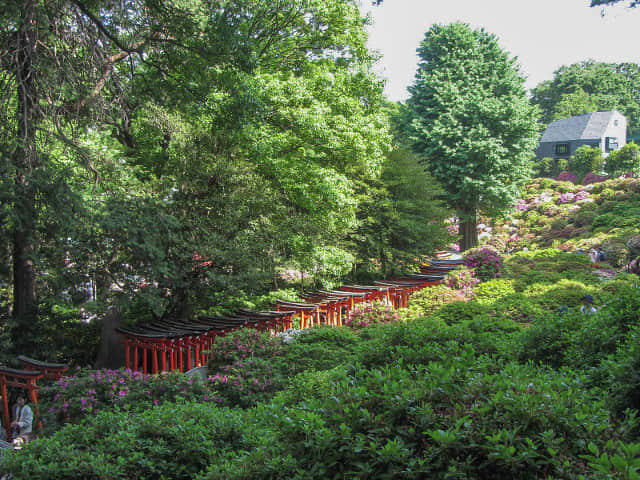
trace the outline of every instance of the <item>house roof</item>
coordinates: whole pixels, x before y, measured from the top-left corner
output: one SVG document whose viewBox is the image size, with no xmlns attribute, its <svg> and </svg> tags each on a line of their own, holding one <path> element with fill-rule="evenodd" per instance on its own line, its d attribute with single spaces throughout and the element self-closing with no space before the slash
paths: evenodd
<svg viewBox="0 0 640 480">
<path fill-rule="evenodd" d="M 610 111 L 598 111 L 555 121 L 550 123 L 542 137 L 540 142 L 554 142 L 574 140 L 592 140 L 602 138 L 608 125 L 614 116 L 621 116 L 619 112 L 614 110 Z"/>
</svg>

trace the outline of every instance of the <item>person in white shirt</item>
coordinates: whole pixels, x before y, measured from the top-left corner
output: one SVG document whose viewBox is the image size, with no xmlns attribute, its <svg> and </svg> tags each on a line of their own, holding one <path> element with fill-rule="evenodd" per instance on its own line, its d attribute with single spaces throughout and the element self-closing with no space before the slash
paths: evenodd
<svg viewBox="0 0 640 480">
<path fill-rule="evenodd" d="M 14 408 L 14 416 L 13 414 L 14 421 L 12 421 L 10 425 L 12 428 L 13 438 L 22 438 L 26 443 L 31 439 L 33 418 L 33 412 L 30 407 L 26 403 L 26 398 L 24 394 L 19 394 L 16 400 L 16 404 Z"/>
</svg>

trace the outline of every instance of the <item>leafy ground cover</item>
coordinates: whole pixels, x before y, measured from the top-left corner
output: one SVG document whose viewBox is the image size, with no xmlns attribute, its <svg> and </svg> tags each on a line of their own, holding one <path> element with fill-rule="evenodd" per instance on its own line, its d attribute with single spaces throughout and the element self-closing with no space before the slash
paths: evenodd
<svg viewBox="0 0 640 480">
<path fill-rule="evenodd" d="M 415 293 L 408 308 L 395 313 L 378 304 L 362 308 L 347 328 L 320 327 L 271 337 L 249 330 L 225 337 L 217 346 L 206 382 L 176 374 L 152 377 L 126 372 L 78 372 L 42 392 L 41 414 L 47 433 L 23 450 L 2 458 L 0 470 L 16 479 L 257 479 L 398 478 L 471 479 L 639 479 L 640 457 L 640 424 L 636 414 L 640 400 L 640 279 L 611 263 L 594 265 L 579 249 L 615 241 L 631 252 L 633 229 L 623 211 L 607 204 L 609 198 L 635 198 L 633 181 L 605 181 L 582 194 L 567 182 L 541 181 L 529 190 L 528 208 L 494 230 L 493 240 L 506 232 L 519 235 L 519 250 L 505 257 L 495 246 L 480 262 L 476 251 L 465 269 L 451 276 L 444 284 Z M 605 206 L 613 216 L 610 223 L 582 225 L 591 233 L 549 242 L 552 223 L 590 212 L 594 219 L 606 215 Z M 597 313 L 584 314 L 579 310 L 583 295 L 593 295 Z M 557 212 L 547 218 L 546 208 Z"/>
</svg>

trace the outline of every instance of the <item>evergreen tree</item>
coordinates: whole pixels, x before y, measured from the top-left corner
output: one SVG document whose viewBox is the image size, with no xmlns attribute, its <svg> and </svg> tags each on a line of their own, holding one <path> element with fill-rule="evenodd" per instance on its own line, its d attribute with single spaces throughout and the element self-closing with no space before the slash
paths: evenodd
<svg viewBox="0 0 640 480">
<path fill-rule="evenodd" d="M 496 37 L 482 30 L 472 30 L 467 24 L 455 23 L 447 26 L 435 25 L 428 31 L 418 50 L 421 60 L 407 105 L 409 110 L 410 124 L 409 128 L 414 148 L 443 187 L 447 201 L 457 212 L 461 223 L 462 251 L 477 245 L 476 217 L 479 211 L 490 215 L 499 214 L 515 203 L 520 187 L 527 179 L 529 172 L 528 162 L 532 157 L 537 138 L 537 109 L 530 105 L 515 61 L 500 49 Z"/>
</svg>

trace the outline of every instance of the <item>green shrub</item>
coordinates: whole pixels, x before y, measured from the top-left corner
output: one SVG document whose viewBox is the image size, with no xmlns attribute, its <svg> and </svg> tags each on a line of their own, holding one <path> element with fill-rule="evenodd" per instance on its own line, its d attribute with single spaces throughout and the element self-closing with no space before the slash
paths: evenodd
<svg viewBox="0 0 640 480">
<path fill-rule="evenodd" d="M 613 227 L 618 217 L 613 213 L 604 213 L 598 215 L 593 219 L 592 226 L 593 230 L 602 230 L 607 231 Z"/>
<path fill-rule="evenodd" d="M 456 301 L 460 301 L 464 300 L 464 296 L 458 292 L 444 285 L 440 284 L 435 286 L 423 289 L 413 294 L 410 299 L 407 311 L 408 318 L 413 318 L 427 316 L 434 312 L 444 305 Z"/>
<path fill-rule="evenodd" d="M 581 226 L 585 226 L 590 227 L 596 217 L 596 212 L 589 210 L 582 210 L 577 212 L 573 216 L 573 222 L 576 226 L 580 227 Z"/>
<path fill-rule="evenodd" d="M 554 368 L 559 368 L 567 364 L 566 356 L 569 346 L 573 343 L 573 338 L 584 318 L 577 310 L 573 309 L 566 312 L 555 311 L 537 319 L 530 328 L 523 330 L 519 341 L 512 346 L 521 361 L 546 364 Z"/>
<path fill-rule="evenodd" d="M 561 279 L 562 277 L 559 273 L 551 271 L 535 270 L 529 270 L 528 272 L 521 275 L 518 279 L 514 281 L 514 289 L 517 291 L 524 291 L 529 286 L 535 284 L 553 284 Z"/>
<path fill-rule="evenodd" d="M 328 370 L 342 363 L 349 363 L 354 361 L 354 357 L 359 345 L 362 341 L 361 336 L 356 334 L 352 329 L 323 326 L 319 326 L 306 330 L 288 343 L 279 355 L 273 357 L 272 362 L 274 370 L 289 378 L 306 371 L 317 371 Z"/>
<path fill-rule="evenodd" d="M 619 150 L 611 152 L 606 161 L 606 172 L 612 176 L 617 176 L 632 172 L 639 173 L 640 171 L 640 147 L 633 142 L 630 142 Z"/>
<path fill-rule="evenodd" d="M 613 266 L 618 268 L 623 266 L 627 264 L 629 260 L 629 251 L 624 242 L 616 240 L 612 240 L 605 243 L 602 247 L 602 249 L 606 255 L 606 262 Z"/>
<path fill-rule="evenodd" d="M 554 310 L 562 306 L 573 307 L 579 306 L 582 302 L 583 295 L 591 292 L 589 288 L 583 283 L 564 279 L 555 284 L 552 288 L 537 297 L 542 306 L 548 309 Z"/>
<path fill-rule="evenodd" d="M 440 308 L 434 315 L 436 318 L 440 319 L 445 323 L 449 325 L 460 324 L 471 320 L 475 317 L 483 314 L 488 313 L 488 308 L 483 304 L 479 303 L 476 301 L 455 301 Z"/>
<path fill-rule="evenodd" d="M 607 392 L 607 401 L 613 411 L 620 416 L 628 409 L 637 409 L 640 404 L 640 328 L 636 326 L 627 335 L 626 342 L 621 345 L 614 354 L 609 355 L 600 365 L 595 376 L 600 382 L 600 386 Z"/>
<path fill-rule="evenodd" d="M 489 305 L 489 312 L 492 317 L 506 319 L 521 323 L 526 323 L 537 322 L 544 314 L 544 310 L 537 303 L 533 301 L 527 296 L 521 293 L 509 293 L 497 299 Z"/>
<path fill-rule="evenodd" d="M 596 201 L 601 205 L 603 210 L 608 211 L 615 207 L 616 201 L 615 203 L 616 192 L 611 188 L 607 186 L 601 190 L 598 196 Z"/>
<path fill-rule="evenodd" d="M 553 158 L 549 157 L 545 157 L 536 161 L 534 165 L 534 173 L 536 177 L 549 177 L 557 175 L 554 171 L 555 162 Z"/>
<path fill-rule="evenodd" d="M 476 293 L 475 297 L 479 304 L 490 304 L 500 298 L 510 294 L 515 293 L 514 285 L 512 280 L 502 279 L 495 279 L 479 284 L 476 288 Z"/>
<path fill-rule="evenodd" d="M 504 364 L 489 357 L 477 356 L 469 347 L 456 349 L 441 361 L 417 368 L 405 369 L 399 363 L 369 370 L 358 364 L 332 377 L 331 395 L 307 399 L 298 405 L 263 405 L 256 412 L 256 416 L 271 419 L 269 433 L 254 449 L 246 449 L 209 469 L 200 480 L 263 478 L 323 479 L 328 478 L 453 478 L 511 479 L 560 478 L 597 478 L 595 467 L 576 460 L 595 451 L 617 451 L 623 448 L 637 422 L 632 418 L 621 421 L 613 429 L 611 416 L 597 396 L 584 389 L 583 378 L 571 372 L 559 373 L 511 363 Z"/>
<path fill-rule="evenodd" d="M 604 163 L 604 159 L 600 148 L 594 148 L 585 145 L 578 148 L 573 156 L 571 156 L 568 162 L 568 170 L 577 176 L 580 183 L 587 173 L 594 172 L 599 173 L 602 169 Z"/>
<path fill-rule="evenodd" d="M 72 375 L 64 377 L 40 390 L 40 412 L 46 433 L 55 431 L 67 423 L 77 424 L 102 412 L 117 409 L 124 411 L 137 411 L 147 409 L 159 404 L 181 400 L 204 402 L 220 402 L 221 398 L 216 393 L 209 382 L 200 382 L 197 378 L 178 373 L 173 373 L 158 375 L 148 375 L 123 369 L 119 370 L 78 371 Z"/>
<path fill-rule="evenodd" d="M 115 480 L 119 479 L 168 478 L 179 480 L 192 480 L 209 465 L 217 463 L 239 451 L 254 448 L 253 434 L 239 411 L 212 407 L 206 408 L 197 403 L 166 403 L 160 406 L 137 412 L 100 412 L 96 418 L 81 425 L 69 425 L 49 438 L 38 439 L 23 449 L 2 457 L 1 471 L 15 480 L 83 480 L 92 479 Z M 268 431 L 261 431 L 262 439 L 267 442 Z"/>
</svg>

